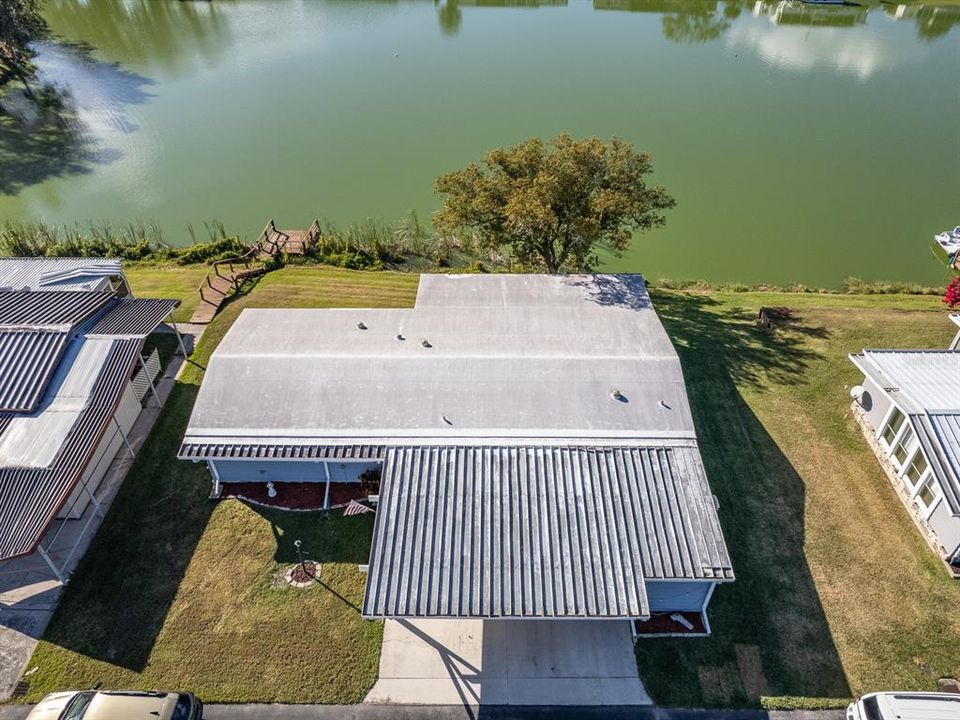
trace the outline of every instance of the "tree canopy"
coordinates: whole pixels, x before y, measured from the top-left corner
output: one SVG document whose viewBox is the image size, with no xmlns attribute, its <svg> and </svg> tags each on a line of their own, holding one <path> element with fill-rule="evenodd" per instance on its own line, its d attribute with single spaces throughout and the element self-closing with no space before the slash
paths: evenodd
<svg viewBox="0 0 960 720">
<path fill-rule="evenodd" d="M 676 204 L 662 187 L 647 185 L 647 176 L 653 171 L 649 154 L 636 152 L 632 145 L 614 137 L 608 144 L 599 139 L 574 140 L 564 133 L 547 144 L 535 138 L 513 147 L 495 149 L 484 158 L 482 167 L 474 162 L 461 170 L 439 177 L 434 190 L 442 197 L 442 205 L 433 218 L 439 231 L 449 233 L 474 232 L 481 243 L 491 249 L 508 247 L 522 264 L 552 272 L 593 270 L 598 262 L 597 251 L 603 248 L 619 254 L 628 247 L 633 233 L 664 224 L 663 212 Z"/>
<path fill-rule="evenodd" d="M 0 83 L 6 77 L 12 74 L 20 75 L 23 67 L 28 61 L 30 56 L 27 46 L 28 42 L 36 38 L 44 30 L 44 23 L 40 13 L 41 0 L 0 0 Z"/>
</svg>

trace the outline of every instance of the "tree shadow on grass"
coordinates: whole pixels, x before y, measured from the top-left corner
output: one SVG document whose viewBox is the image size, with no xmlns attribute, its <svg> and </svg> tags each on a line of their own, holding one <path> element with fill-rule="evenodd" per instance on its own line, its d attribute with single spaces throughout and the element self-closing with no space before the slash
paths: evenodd
<svg viewBox="0 0 960 720">
<path fill-rule="evenodd" d="M 143 671 L 212 512 L 213 504 L 207 500 L 211 479 L 205 466 L 176 460 L 176 454 L 199 388 L 179 383 L 173 390 L 151 434 L 128 473 L 97 534 L 70 581 L 43 639 L 48 642 L 111 664 L 139 672 Z"/>
<path fill-rule="evenodd" d="M 755 311 L 725 308 L 706 296 L 655 292 L 654 301 L 681 358 L 703 459 L 712 489 L 719 501 L 719 515 L 736 574 L 736 582 L 718 587 L 709 610 L 713 635 L 706 639 L 647 639 L 637 642 L 638 665 L 647 689 L 659 704 L 686 706 L 741 706 L 758 704 L 761 696 L 849 697 L 850 691 L 804 552 L 804 482 L 742 397 L 738 386 L 761 390 L 766 383 L 801 383 L 808 365 L 816 356 L 806 341 L 827 336 L 827 329 L 808 325 L 795 313 L 781 314 L 772 333 L 759 330 L 754 323 Z"/>
<path fill-rule="evenodd" d="M 15 195 L 27 188 L 51 178 L 89 174 L 97 167 L 117 161 L 122 157 L 120 150 L 107 144 L 103 135 L 135 132 L 139 127 L 127 111 L 128 106 L 143 104 L 151 97 L 146 88 L 154 81 L 116 65 L 97 60 L 90 47 L 82 44 L 59 41 L 38 43 L 39 83 L 28 90 L 8 90 L 0 100 L 0 195 Z"/>
<path fill-rule="evenodd" d="M 300 557 L 294 544 L 294 540 L 301 540 L 301 549 L 304 559 L 325 562 L 364 564 L 368 561 L 373 529 L 373 514 L 344 517 L 342 509 L 335 509 L 328 511 L 290 511 L 268 508 L 252 503 L 244 503 L 252 510 L 269 522 L 277 545 L 274 560 L 280 564 L 298 563 Z"/>
</svg>

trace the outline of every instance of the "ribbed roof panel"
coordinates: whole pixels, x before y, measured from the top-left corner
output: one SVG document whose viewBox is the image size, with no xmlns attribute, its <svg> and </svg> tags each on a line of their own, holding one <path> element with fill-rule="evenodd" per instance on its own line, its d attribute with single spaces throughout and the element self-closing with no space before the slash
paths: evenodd
<svg viewBox="0 0 960 720">
<path fill-rule="evenodd" d="M 69 337 L 69 333 L 45 330 L 0 331 L 0 412 L 32 412 L 38 404 L 57 366 Z"/>
<path fill-rule="evenodd" d="M 363 611 L 366 617 L 506 617 L 529 618 L 646 617 L 649 613 L 644 578 L 712 580 L 729 580 L 733 573 L 712 498 L 695 447 L 624 448 L 516 447 L 406 447 L 387 449 Z"/>
</svg>

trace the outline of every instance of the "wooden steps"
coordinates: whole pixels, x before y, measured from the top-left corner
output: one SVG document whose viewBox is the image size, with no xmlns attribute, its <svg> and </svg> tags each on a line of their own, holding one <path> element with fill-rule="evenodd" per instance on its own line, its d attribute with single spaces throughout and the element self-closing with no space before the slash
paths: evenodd
<svg viewBox="0 0 960 720">
<path fill-rule="evenodd" d="M 319 222 L 315 220 L 307 230 L 278 230 L 271 218 L 256 244 L 243 256 L 214 262 L 198 289 L 200 302 L 191 317 L 191 323 L 206 324 L 212 320 L 225 300 L 238 292 L 245 281 L 264 274 L 268 271 L 267 263 L 281 255 L 304 255 L 320 236 Z"/>
</svg>

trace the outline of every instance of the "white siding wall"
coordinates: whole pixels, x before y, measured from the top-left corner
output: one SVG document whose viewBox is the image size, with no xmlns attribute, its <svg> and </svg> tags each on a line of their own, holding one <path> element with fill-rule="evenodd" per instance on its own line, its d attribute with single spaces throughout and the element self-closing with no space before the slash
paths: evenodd
<svg viewBox="0 0 960 720">
<path fill-rule="evenodd" d="M 860 401 L 870 425 L 876 430 L 883 421 L 892 403 L 887 395 L 876 384 L 872 379 L 867 378 L 862 382 L 865 392 Z"/>
<path fill-rule="evenodd" d="M 960 518 L 952 514 L 946 501 L 941 500 L 935 508 L 927 521 L 946 551 L 947 558 L 952 556 L 960 545 Z"/>
<path fill-rule="evenodd" d="M 280 461 L 258 460 L 218 460 L 214 461 L 221 482 L 326 482 L 327 477 L 323 461 Z M 330 461 L 329 465 L 330 481 L 335 482 L 357 482 L 360 474 L 370 468 L 379 467 L 379 463 Z"/>
<path fill-rule="evenodd" d="M 103 436 L 83 474 L 83 481 L 91 492 L 95 492 L 114 458 L 120 451 L 128 452 L 114 421 L 110 421 Z M 114 417 L 128 434 L 141 412 L 142 407 L 130 383 L 127 383 Z M 90 499 L 82 484 L 78 484 L 73 493 L 64 506 L 63 511 L 58 515 L 58 519 L 79 519 L 83 514 Z"/>
<path fill-rule="evenodd" d="M 666 581 L 646 580 L 646 590 L 651 612 L 676 611 L 700 611 L 703 607 L 713 581 L 682 581 Z"/>
</svg>

